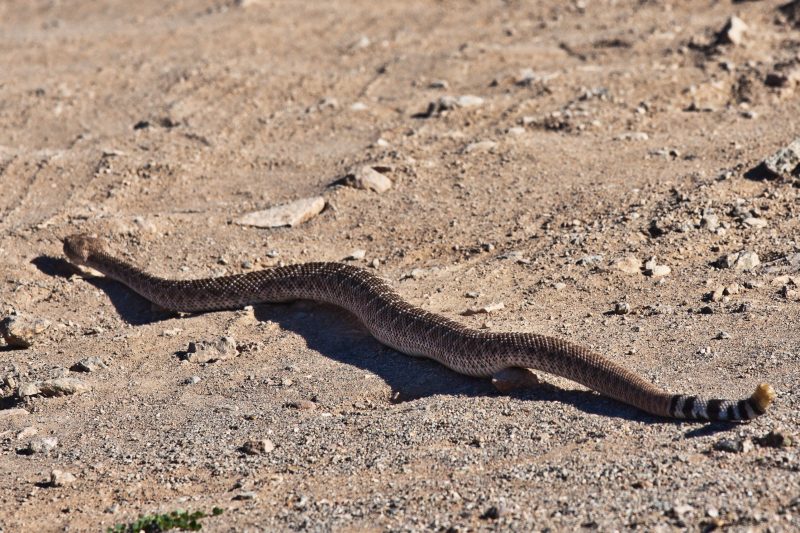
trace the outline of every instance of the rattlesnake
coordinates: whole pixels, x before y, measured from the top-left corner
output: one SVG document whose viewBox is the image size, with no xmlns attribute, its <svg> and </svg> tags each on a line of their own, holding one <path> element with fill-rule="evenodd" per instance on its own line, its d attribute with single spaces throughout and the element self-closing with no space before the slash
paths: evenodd
<svg viewBox="0 0 800 533">
<path fill-rule="evenodd" d="M 84 235 L 74 235 L 64 239 L 64 254 L 75 264 L 88 266 L 126 285 L 155 304 L 168 310 L 191 312 L 231 309 L 253 304 L 307 299 L 330 303 L 346 309 L 358 317 L 378 341 L 405 354 L 430 358 L 461 374 L 484 377 L 497 376 L 499 388 L 510 388 L 530 380 L 529 369 L 539 370 L 572 380 L 601 393 L 655 415 L 673 418 L 734 421 L 751 419 L 764 413 L 776 395 L 770 384 L 761 383 L 749 398 L 740 400 L 703 399 L 692 395 L 668 394 L 629 370 L 586 348 L 558 338 L 530 333 L 502 333 L 472 329 L 443 316 L 426 311 L 405 301 L 384 280 L 361 268 L 335 262 L 315 262 L 278 267 L 236 275 L 190 280 L 168 280 L 151 275 L 136 266 L 109 253 L 101 240 Z"/>
</svg>

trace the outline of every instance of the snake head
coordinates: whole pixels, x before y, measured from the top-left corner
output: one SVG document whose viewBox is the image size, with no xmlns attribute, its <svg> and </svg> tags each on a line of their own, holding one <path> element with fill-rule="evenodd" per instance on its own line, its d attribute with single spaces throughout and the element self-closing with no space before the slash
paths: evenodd
<svg viewBox="0 0 800 533">
<path fill-rule="evenodd" d="M 69 260 L 77 265 L 89 266 L 88 262 L 91 254 L 103 249 L 102 241 L 100 239 L 83 234 L 77 234 L 63 238 L 63 251 Z"/>
</svg>

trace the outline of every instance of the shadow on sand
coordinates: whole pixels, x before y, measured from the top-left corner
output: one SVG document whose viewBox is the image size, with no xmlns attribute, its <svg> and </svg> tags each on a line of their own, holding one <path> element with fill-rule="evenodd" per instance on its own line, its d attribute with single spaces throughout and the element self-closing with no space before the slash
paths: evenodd
<svg viewBox="0 0 800 533">
<path fill-rule="evenodd" d="M 457 395 L 469 397 L 488 396 L 500 396 L 488 379 L 468 377 L 454 372 L 431 360 L 407 356 L 383 345 L 373 338 L 353 315 L 334 306 L 314 303 L 302 307 L 310 312 L 300 312 L 290 304 L 265 304 L 254 307 L 257 320 L 277 322 L 282 328 L 304 337 L 310 348 L 330 358 L 375 374 L 391 386 L 393 402 L 399 403 L 434 395 Z M 532 388 L 513 392 L 511 397 L 538 402 L 547 402 L 547 409 L 558 409 L 560 404 L 569 404 L 586 413 L 647 423 L 684 423 L 649 415 L 633 407 L 592 392 L 579 390 L 564 390 L 546 383 Z M 155 308 L 151 303 L 122 284 L 104 277 L 86 277 L 86 281 L 107 294 L 123 320 L 133 325 L 140 325 L 157 322 L 176 315 Z M 40 255 L 31 262 L 44 273 L 52 276 L 69 277 L 80 271 L 63 259 Z M 685 436 L 690 438 L 709 435 L 729 429 L 736 424 L 712 423 L 686 432 Z M 344 329 L 359 332 L 354 335 L 337 334 Z"/>
</svg>

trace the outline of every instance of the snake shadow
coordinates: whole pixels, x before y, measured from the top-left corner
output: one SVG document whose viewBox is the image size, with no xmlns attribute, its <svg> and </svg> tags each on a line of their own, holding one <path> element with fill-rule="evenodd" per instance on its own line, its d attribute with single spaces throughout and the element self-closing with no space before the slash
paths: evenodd
<svg viewBox="0 0 800 533">
<path fill-rule="evenodd" d="M 486 378 L 475 378 L 459 374 L 436 362 L 424 358 L 412 357 L 385 346 L 372 337 L 355 316 L 335 306 L 313 302 L 305 302 L 298 304 L 263 304 L 253 307 L 257 320 L 274 322 L 304 338 L 310 348 L 329 358 L 375 374 L 385 381 L 392 391 L 392 402 L 399 403 L 437 395 L 476 397 L 497 397 L 502 396 Z M 68 278 L 76 274 L 83 275 L 85 281 L 106 294 L 123 320 L 132 325 L 145 325 L 171 318 L 176 314 L 158 309 L 150 302 L 119 282 L 103 277 L 88 277 L 65 259 L 48 256 L 39 256 L 31 261 L 39 270 L 50 276 Z M 512 392 L 510 396 L 518 399 L 551 404 L 547 408 L 559 409 L 562 404 L 570 405 L 585 413 L 646 423 L 683 423 L 650 415 L 630 406 L 591 391 L 562 389 L 544 382 L 537 386 Z M 730 429 L 731 424 L 713 423 L 687 432 L 686 437 L 699 437 Z"/>
</svg>

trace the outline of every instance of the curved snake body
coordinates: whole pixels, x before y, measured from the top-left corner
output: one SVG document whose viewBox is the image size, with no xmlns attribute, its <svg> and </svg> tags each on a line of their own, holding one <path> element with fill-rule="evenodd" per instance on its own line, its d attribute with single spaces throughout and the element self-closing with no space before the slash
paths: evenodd
<svg viewBox="0 0 800 533">
<path fill-rule="evenodd" d="M 450 319 L 424 310 L 405 301 L 385 281 L 363 269 L 339 263 L 325 262 L 299 264 L 228 276 L 190 280 L 172 280 L 153 276 L 134 265 L 108 253 L 101 240 L 83 235 L 75 235 L 64 239 L 64 252 L 73 263 L 91 267 L 124 284 L 154 303 L 168 310 L 191 312 L 231 309 L 253 304 L 307 299 L 330 303 L 345 308 L 359 318 L 374 337 L 384 344 L 406 354 L 431 358 L 459 373 L 472 376 L 492 376 L 509 369 L 535 369 L 566 378 L 652 414 L 675 418 L 736 421 L 751 419 L 764 413 L 774 398 L 774 392 L 768 384 L 760 384 L 749 398 L 738 400 L 704 399 L 693 395 L 669 394 L 629 370 L 586 348 L 558 338 L 530 333 L 496 333 L 469 328 Z"/>
</svg>

